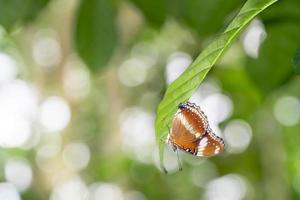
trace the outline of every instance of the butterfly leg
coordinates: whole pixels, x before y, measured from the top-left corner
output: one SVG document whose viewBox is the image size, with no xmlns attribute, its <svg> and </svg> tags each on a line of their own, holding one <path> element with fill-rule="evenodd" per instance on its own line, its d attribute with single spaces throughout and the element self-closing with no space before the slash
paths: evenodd
<svg viewBox="0 0 300 200">
<path fill-rule="evenodd" d="M 179 171 L 182 171 L 182 166 L 181 161 L 179 157 L 178 149 L 176 147 L 176 151 L 175 149 L 177 155 L 177 159 Z"/>
<path fill-rule="evenodd" d="M 172 145 L 172 148 L 175 153 L 176 153 L 177 159 L 177 160 L 179 171 L 182 171 L 182 166 L 181 161 L 179 157 L 179 150 L 177 146 L 176 145 Z"/>
</svg>

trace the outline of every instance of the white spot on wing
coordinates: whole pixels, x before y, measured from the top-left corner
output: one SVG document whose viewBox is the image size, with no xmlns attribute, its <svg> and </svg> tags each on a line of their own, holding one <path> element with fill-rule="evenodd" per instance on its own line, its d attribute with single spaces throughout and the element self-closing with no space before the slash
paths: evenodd
<svg viewBox="0 0 300 200">
<path fill-rule="evenodd" d="M 198 151 L 197 156 L 200 152 L 201 154 L 202 156 L 202 152 L 206 147 L 208 143 L 208 138 L 207 137 L 203 137 L 200 141 L 198 148 Z"/>
<path fill-rule="evenodd" d="M 205 137 L 202 139 L 201 140 L 199 144 L 199 147 L 203 147 L 201 146 L 205 147 L 207 145 L 207 141 L 208 141 L 207 137 Z"/>
<path fill-rule="evenodd" d="M 220 148 L 221 147 L 217 146 L 214 152 L 214 154 L 218 154 L 220 152 Z"/>
<path fill-rule="evenodd" d="M 181 122 L 186 129 L 192 134 L 197 136 L 199 133 L 195 131 L 195 130 L 192 126 L 187 120 L 185 116 L 184 116 L 181 112 L 178 116 Z"/>
</svg>

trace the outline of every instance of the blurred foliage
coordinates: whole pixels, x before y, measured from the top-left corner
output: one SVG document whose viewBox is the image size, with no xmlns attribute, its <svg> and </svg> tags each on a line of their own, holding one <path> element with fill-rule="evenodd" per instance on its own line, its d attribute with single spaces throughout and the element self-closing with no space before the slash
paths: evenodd
<svg viewBox="0 0 300 200">
<path fill-rule="evenodd" d="M 132 1 L 137 7 L 141 9 L 142 12 L 150 23 L 157 26 L 162 26 L 166 19 L 167 13 L 167 3 L 169 3 L 165 0 L 132 0 Z"/>
<path fill-rule="evenodd" d="M 116 28 L 115 21 L 116 12 L 112 1 L 102 0 L 82 0 L 79 8 L 76 21 L 75 40 L 76 47 L 79 54 L 82 58 L 87 64 L 91 70 L 95 71 L 104 67 L 107 63 L 110 58 L 116 46 L 117 42 L 117 32 Z"/>
<path fill-rule="evenodd" d="M 247 69 L 251 78 L 257 85 L 261 89 L 265 91 L 269 91 L 283 84 L 287 81 L 293 76 L 294 72 L 292 66 L 291 59 L 297 47 L 300 42 L 300 38 L 297 32 L 299 29 L 299 24 L 287 23 L 280 23 L 267 28 L 266 30 L 269 35 L 263 43 L 259 51 L 259 55 L 258 59 L 249 59 L 249 63 L 247 65 Z M 279 51 L 279 49 L 284 49 L 284 51 Z M 285 35 L 285 37 L 282 36 Z"/>
<path fill-rule="evenodd" d="M 25 160 L 32 171 L 32 181 L 25 190 L 17 190 L 24 200 L 46 199 L 57 200 L 83 199 L 84 192 L 89 191 L 97 200 L 96 194 L 117 195 L 121 192 L 123 200 L 181 199 L 266 199 L 275 200 L 300 198 L 300 163 L 299 159 L 300 99 L 299 57 L 300 37 L 300 0 L 280 0 L 257 16 L 265 31 L 265 37 L 261 39 L 257 57 L 247 53 L 244 43 L 245 31 L 215 65 L 195 93 L 198 99 L 218 104 L 208 98 L 216 94 L 226 96 L 233 108 L 226 118 L 217 125 L 228 146 L 224 154 L 208 159 L 179 154 L 183 164 L 183 171 L 177 172 L 176 154 L 165 148 L 165 162 L 172 171 L 166 176 L 159 170 L 158 155 L 154 137 L 154 122 L 156 109 L 168 86 L 167 80 L 171 73 L 167 70 L 174 57 L 194 60 L 205 47 L 222 33 L 246 1 L 223 0 L 130 0 L 125 1 L 99 0 L 0 0 L 0 182 L 0 189 L 4 188 L 3 184 L 9 182 L 7 172 L 8 162 L 15 159 Z M 30 124 L 30 137 L 25 144 L 8 147 L 2 141 L 4 136 L 10 136 L 1 129 L 10 123 L 15 127 L 19 127 L 17 121 L 12 124 L 5 106 L 10 105 L 18 111 L 31 100 L 19 98 L 33 88 L 37 92 L 36 108 L 29 107 L 36 115 Z M 44 104 L 53 96 L 60 96 L 70 108 L 71 119 L 63 129 L 49 133 L 43 129 L 40 118 Z M 250 130 L 249 143 L 241 151 L 232 151 L 227 135 L 231 123 L 236 120 L 242 120 Z M 89 149 L 88 156 L 81 149 L 70 155 L 66 152 L 68 145 L 78 143 Z M 15 70 L 1 83 L 7 62 L 15 66 Z M 239 135 L 243 130 L 238 129 L 237 134 L 241 143 L 245 143 L 247 134 Z M 216 112 L 223 109 L 222 105 L 210 105 Z M 21 184 L 26 178 L 14 170 L 15 178 L 21 177 Z M 81 164 L 89 155 L 88 165 L 78 169 Z M 102 187 L 105 182 L 113 185 Z M 12 87 L 11 83 L 17 83 L 18 87 Z M 172 66 L 172 72 L 179 70 Z M 53 121 L 61 115 L 55 115 Z M 19 131 L 26 129 L 22 125 Z M 104 188 L 112 190 L 99 190 Z"/>
<path fill-rule="evenodd" d="M 203 37 L 208 36 L 217 32 L 219 32 L 221 27 L 225 27 L 225 25 L 231 21 L 238 10 L 241 6 L 241 1 L 235 0 L 225 2 L 221 0 L 211 1 L 199 0 L 201 1 L 190 0 L 185 1 L 180 1 L 180 14 L 177 18 L 184 22 L 192 28 L 196 30 L 199 35 Z M 213 18 L 215 20 L 209 20 Z"/>
<path fill-rule="evenodd" d="M 173 17 L 195 30 L 200 36 L 204 37 L 219 31 L 220 27 L 224 26 L 224 18 L 225 22 L 229 22 L 229 19 L 237 12 L 237 8 L 241 7 L 240 1 L 234 0 L 226 2 L 221 0 L 210 1 L 200 0 L 189 0 L 185 1 L 177 0 L 161 0 L 163 1 L 155 0 L 154 1 L 148 0 L 131 0 L 137 7 L 141 9 L 147 20 L 151 24 L 158 26 L 162 26 L 168 17 Z M 214 20 L 208 20 L 214 18 Z"/>
<path fill-rule="evenodd" d="M 249 63 L 246 65 L 250 76 L 260 89 L 265 91 L 269 91 L 283 84 L 291 78 L 293 78 L 294 73 L 292 69 L 290 60 L 299 44 L 300 36 L 295 32 L 299 31 L 300 10 L 300 2 L 296 0 L 288 0 L 284 1 L 280 1 L 270 8 L 269 12 L 263 13 L 262 18 L 264 19 L 268 36 L 260 49 L 258 60 L 254 59 L 249 59 Z M 277 51 L 280 49 L 285 51 Z"/>
<path fill-rule="evenodd" d="M 300 74 L 300 48 L 298 48 L 295 52 L 292 62 L 293 62 L 294 68 L 297 74 Z"/>
<path fill-rule="evenodd" d="M 271 25 L 272 23 L 276 24 L 282 22 L 287 22 L 298 23 L 300 19 L 300 15 L 299 11 L 300 7 L 300 2 L 297 0 L 283 0 L 285 1 L 280 1 L 276 4 L 272 6 L 268 12 L 262 13 L 262 15 L 261 15 L 264 20 L 265 25 Z"/>
<path fill-rule="evenodd" d="M 1 0 L 0 3 L 0 24 L 2 25 L 9 30 L 10 30 L 14 27 L 21 24 L 22 23 L 30 21 L 34 19 L 41 9 L 45 6 L 46 6 L 49 1 L 50 0 Z"/>
</svg>

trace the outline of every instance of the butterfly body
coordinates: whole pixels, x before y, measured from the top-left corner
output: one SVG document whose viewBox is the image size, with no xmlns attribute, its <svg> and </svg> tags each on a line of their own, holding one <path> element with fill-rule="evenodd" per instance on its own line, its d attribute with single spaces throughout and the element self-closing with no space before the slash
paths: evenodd
<svg viewBox="0 0 300 200">
<path fill-rule="evenodd" d="M 171 144 L 174 150 L 179 149 L 183 151 L 197 156 L 201 156 L 208 157 L 216 155 L 224 151 L 224 143 L 223 139 L 215 135 L 210 128 L 208 122 L 206 115 L 203 112 L 197 105 L 189 102 L 187 102 L 179 105 L 176 113 L 172 122 L 172 127 L 169 134 L 167 138 L 167 143 Z"/>
</svg>

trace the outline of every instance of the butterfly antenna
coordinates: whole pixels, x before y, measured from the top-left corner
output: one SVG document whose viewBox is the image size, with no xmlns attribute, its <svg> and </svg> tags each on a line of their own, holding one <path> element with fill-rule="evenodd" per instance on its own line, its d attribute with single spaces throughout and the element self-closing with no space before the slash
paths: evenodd
<svg viewBox="0 0 300 200">
<path fill-rule="evenodd" d="M 178 148 L 176 151 L 177 157 L 177 159 L 179 171 L 182 171 L 182 165 L 181 161 L 179 157 Z"/>
</svg>

